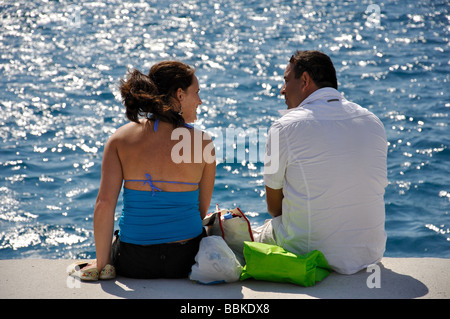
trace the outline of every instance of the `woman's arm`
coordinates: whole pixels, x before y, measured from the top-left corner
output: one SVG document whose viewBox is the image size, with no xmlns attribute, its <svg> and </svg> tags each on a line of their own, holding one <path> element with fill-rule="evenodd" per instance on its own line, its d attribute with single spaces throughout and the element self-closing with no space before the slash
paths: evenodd
<svg viewBox="0 0 450 319">
<path fill-rule="evenodd" d="M 114 224 L 114 214 L 123 179 L 122 167 L 118 155 L 115 141 L 113 137 L 105 144 L 101 173 L 101 179 L 99 191 L 95 205 L 94 216 L 94 233 L 96 250 L 97 264 L 98 270 L 101 271 L 106 265 L 110 263 L 110 255 L 113 232 Z"/>
<path fill-rule="evenodd" d="M 210 138 L 205 140 L 205 136 L 204 138 L 203 156 L 204 166 L 202 176 L 199 185 L 199 207 L 200 213 L 202 220 L 206 215 L 210 205 L 215 181 L 216 165 L 214 144 Z"/>
</svg>

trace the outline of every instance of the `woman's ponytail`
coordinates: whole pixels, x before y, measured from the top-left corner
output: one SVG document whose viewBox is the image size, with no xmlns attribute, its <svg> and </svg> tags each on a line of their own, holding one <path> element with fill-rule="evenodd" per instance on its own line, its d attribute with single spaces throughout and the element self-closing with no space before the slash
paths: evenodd
<svg viewBox="0 0 450 319">
<path fill-rule="evenodd" d="M 129 120 L 135 122 L 139 122 L 139 117 L 145 116 L 149 113 L 153 113 L 162 106 L 163 102 L 159 97 L 157 88 L 148 76 L 135 69 L 128 73 L 126 80 L 121 80 L 119 89 L 122 96 L 122 101 L 126 109 L 126 115 Z"/>
<path fill-rule="evenodd" d="M 139 122 L 139 117 L 154 118 L 171 123 L 176 127 L 181 126 L 185 124 L 183 117 L 179 113 L 180 107 L 177 103 L 175 97 L 178 88 L 185 90 L 191 85 L 193 80 L 194 70 L 184 63 L 175 61 L 164 61 L 154 65 L 151 69 L 148 76 L 135 69 L 128 72 L 126 80 L 121 79 L 119 87 L 123 103 L 126 108 L 126 115 L 129 120 L 135 122 Z"/>
</svg>

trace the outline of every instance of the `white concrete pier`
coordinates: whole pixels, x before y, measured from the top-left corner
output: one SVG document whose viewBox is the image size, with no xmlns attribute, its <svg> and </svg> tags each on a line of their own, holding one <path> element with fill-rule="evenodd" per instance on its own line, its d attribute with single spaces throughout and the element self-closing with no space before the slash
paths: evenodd
<svg viewBox="0 0 450 319">
<path fill-rule="evenodd" d="M 372 272 L 362 271 L 353 275 L 341 275 L 334 273 L 312 287 L 303 287 L 290 284 L 250 280 L 233 283 L 208 286 L 197 284 L 187 279 L 172 279 L 142 280 L 119 277 L 110 281 L 82 282 L 67 275 L 66 269 L 75 260 L 23 259 L 0 260 L 0 299 L 110 299 L 114 298 L 147 299 L 307 299 L 315 298 L 332 299 L 350 299 L 450 299 L 450 259 L 438 258 L 384 258 Z"/>
</svg>

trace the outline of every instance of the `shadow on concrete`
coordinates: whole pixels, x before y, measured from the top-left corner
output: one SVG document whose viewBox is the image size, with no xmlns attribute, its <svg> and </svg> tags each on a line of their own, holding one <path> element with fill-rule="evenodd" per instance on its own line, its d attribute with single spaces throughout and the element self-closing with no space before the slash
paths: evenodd
<svg viewBox="0 0 450 319">
<path fill-rule="evenodd" d="M 333 272 L 321 282 L 312 287 L 304 287 L 286 283 L 279 283 L 263 281 L 249 280 L 229 284 L 207 285 L 196 284 L 188 279 L 161 279 L 147 280 L 119 277 L 114 280 L 100 282 L 102 290 L 109 294 L 122 298 L 139 299 L 143 298 L 150 299 L 232 299 L 255 298 L 263 299 L 267 298 L 294 299 L 298 298 L 349 299 L 409 299 L 422 297 L 428 293 L 428 288 L 420 281 L 410 276 L 398 273 L 386 268 L 380 262 L 379 267 L 379 287 L 369 288 L 370 284 L 375 282 L 371 276 L 375 273 L 364 270 L 352 275 L 341 275 Z"/>
<path fill-rule="evenodd" d="M 252 284 L 250 288 L 262 292 L 288 294 L 289 298 L 295 298 L 292 294 L 303 294 L 307 298 L 340 299 L 408 299 L 419 298 L 426 295 L 429 291 L 425 284 L 418 280 L 408 275 L 400 274 L 384 267 L 382 263 L 379 263 L 380 275 L 379 288 L 374 287 L 375 280 L 373 279 L 374 273 L 364 270 L 352 275 L 343 275 L 336 273 L 332 273 L 321 282 L 312 287 L 303 287 L 287 284 L 282 285 L 274 283 Z"/>
<path fill-rule="evenodd" d="M 239 282 L 230 284 L 206 285 L 197 284 L 187 279 L 135 279 L 122 277 L 118 277 L 114 280 L 100 282 L 102 289 L 107 293 L 121 298 L 140 299 L 214 299 L 218 298 L 223 299 L 240 299 L 244 298 L 242 291 L 242 286 Z"/>
</svg>

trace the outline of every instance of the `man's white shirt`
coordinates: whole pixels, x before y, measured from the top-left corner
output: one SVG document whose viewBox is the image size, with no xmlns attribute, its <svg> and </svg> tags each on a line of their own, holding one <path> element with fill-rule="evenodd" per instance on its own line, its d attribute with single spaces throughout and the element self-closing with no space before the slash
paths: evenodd
<svg viewBox="0 0 450 319">
<path fill-rule="evenodd" d="M 297 107 L 289 110 L 281 111 L 282 117 L 273 123 L 269 131 L 266 148 L 264 181 L 267 186 L 274 189 L 283 189 L 282 215 L 272 221 L 277 244 L 294 253 L 305 254 L 316 249 L 324 253 L 330 265 L 335 271 L 346 274 L 354 273 L 380 260 L 385 250 L 386 243 L 384 190 L 387 185 L 387 144 L 384 127 L 380 120 L 371 112 L 354 103 L 348 101 L 334 88 L 323 88 L 314 92 Z"/>
</svg>

